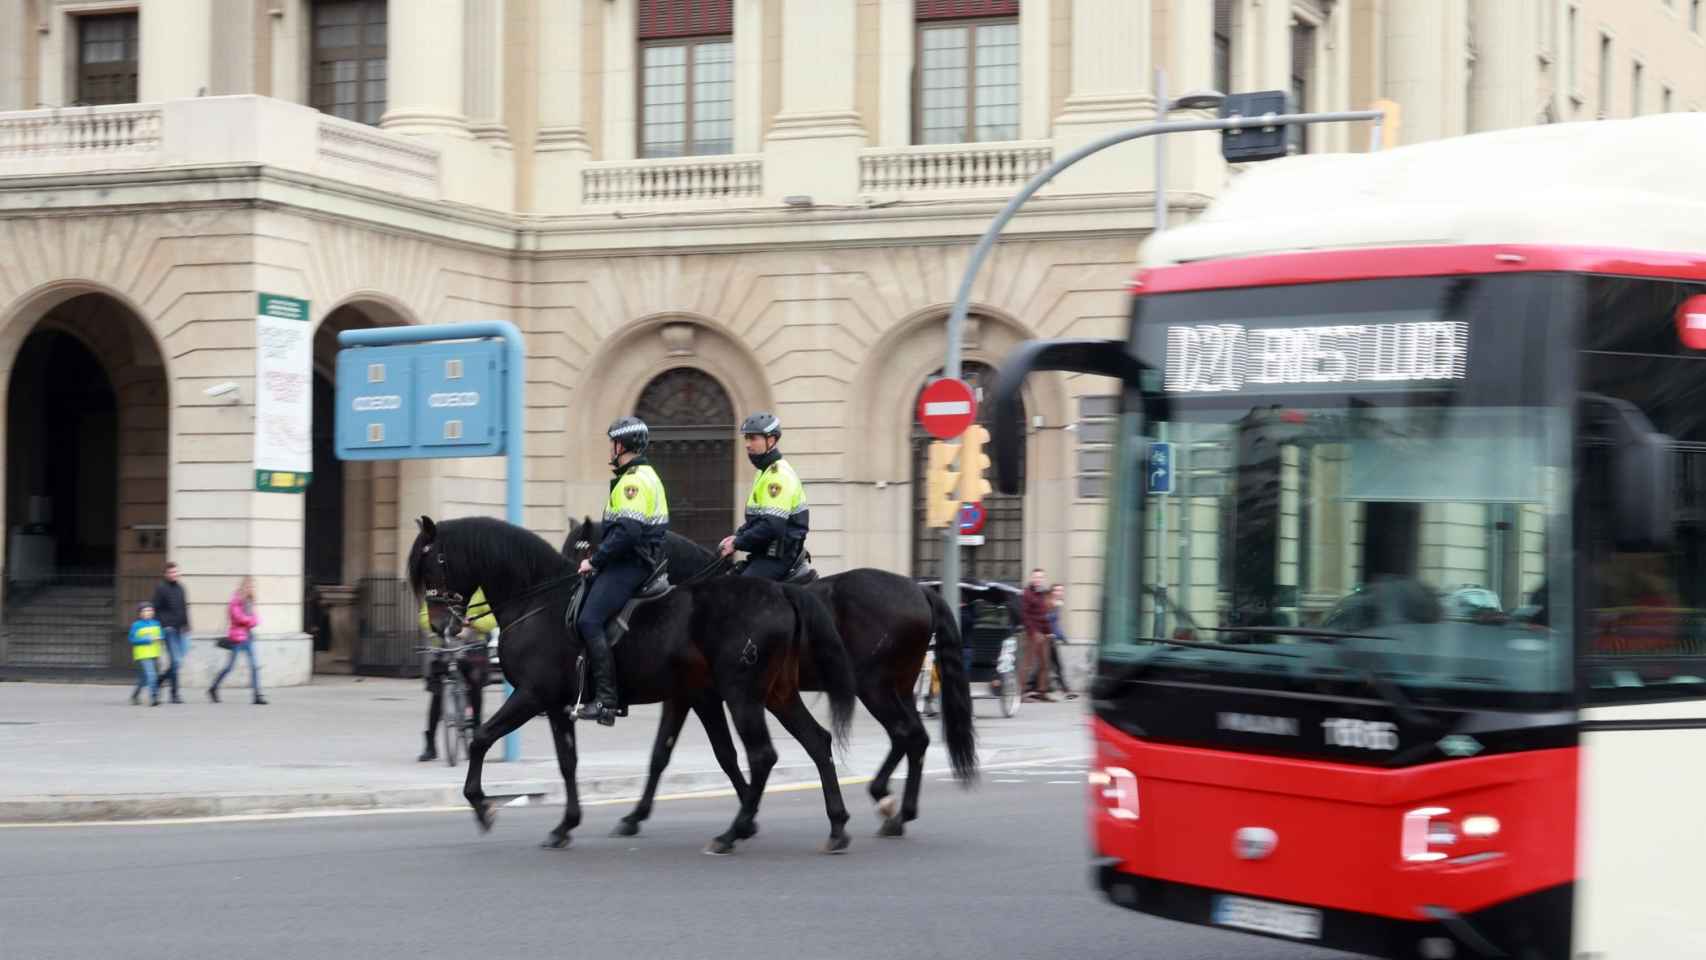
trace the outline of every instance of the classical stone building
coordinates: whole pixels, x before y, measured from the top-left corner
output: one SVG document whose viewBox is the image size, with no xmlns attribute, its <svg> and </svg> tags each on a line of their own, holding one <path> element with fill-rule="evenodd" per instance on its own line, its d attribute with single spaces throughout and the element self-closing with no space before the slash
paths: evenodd
<svg viewBox="0 0 1706 960">
<path fill-rule="evenodd" d="M 1685 0 L 479 0 L 0 0 L 0 310 L 0 371 L 8 386 L 4 471 L 6 605 L 0 665 L 100 666 L 124 656 L 114 632 L 168 555 L 183 564 L 198 633 L 222 627 L 224 599 L 244 573 L 257 577 L 264 628 L 287 675 L 305 674 L 310 587 L 317 586 L 341 631 L 407 634 L 392 597 L 417 517 L 503 512 L 502 459 L 341 463 L 331 454 L 332 378 L 338 330 L 383 325 L 509 319 L 527 334 L 526 523 L 553 541 L 605 495 L 603 425 L 636 410 L 653 424 L 677 530 L 711 541 L 736 523 L 748 473 L 733 428 L 747 411 L 775 409 L 813 501 L 813 557 L 824 571 L 864 564 L 928 574 L 938 547 L 918 530 L 916 393 L 943 361 L 945 315 L 972 243 L 1004 200 L 1055 155 L 1154 117 L 1153 68 L 1166 68 L 1170 90 L 1285 88 L 1311 109 L 1352 109 L 1384 96 L 1403 103 L 1403 140 L 1551 120 L 1697 108 L 1706 95 L 1700 2 Z M 1135 247 L 1154 223 L 1153 148 L 1138 144 L 1083 163 L 1043 190 L 1014 223 L 979 279 L 964 347 L 972 377 L 1027 337 L 1121 335 Z M 986 545 L 967 551 L 969 575 L 1012 580 L 1039 564 L 1070 585 L 1073 634 L 1085 636 L 1097 595 L 1107 383 L 1045 376 L 1029 388 L 1024 494 L 993 498 Z M 313 483 L 300 495 L 255 489 L 256 297 L 263 292 L 305 299 L 313 326 Z M 1211 135 L 1169 144 L 1170 207 L 1182 219 L 1201 209 L 1228 176 Z M 321 669 L 397 667 L 406 654 L 325 649 Z M 1363 150 L 1366 128 L 1314 128 L 1300 150 Z"/>
</svg>

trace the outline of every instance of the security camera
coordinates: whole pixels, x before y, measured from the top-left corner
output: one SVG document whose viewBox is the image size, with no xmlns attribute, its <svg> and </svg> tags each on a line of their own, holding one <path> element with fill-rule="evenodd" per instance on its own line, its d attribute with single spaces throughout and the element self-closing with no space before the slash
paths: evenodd
<svg viewBox="0 0 1706 960">
<path fill-rule="evenodd" d="M 211 398 L 215 398 L 230 395 L 234 395 L 238 389 L 238 385 L 234 382 L 227 381 L 204 388 L 203 394 Z"/>
</svg>

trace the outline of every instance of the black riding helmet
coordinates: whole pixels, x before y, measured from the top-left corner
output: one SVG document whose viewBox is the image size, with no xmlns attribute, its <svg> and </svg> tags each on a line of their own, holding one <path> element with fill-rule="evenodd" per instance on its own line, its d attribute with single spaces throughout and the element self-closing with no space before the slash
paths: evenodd
<svg viewBox="0 0 1706 960">
<path fill-rule="evenodd" d="M 620 443 L 624 448 L 637 454 L 644 454 L 649 444 L 649 429 L 643 421 L 633 416 L 623 416 L 615 420 L 610 426 L 607 432 L 609 438 Z"/>
<path fill-rule="evenodd" d="M 768 412 L 759 412 L 749 416 L 741 423 L 740 432 L 742 436 L 761 435 L 779 439 L 782 433 L 779 418 Z"/>
</svg>

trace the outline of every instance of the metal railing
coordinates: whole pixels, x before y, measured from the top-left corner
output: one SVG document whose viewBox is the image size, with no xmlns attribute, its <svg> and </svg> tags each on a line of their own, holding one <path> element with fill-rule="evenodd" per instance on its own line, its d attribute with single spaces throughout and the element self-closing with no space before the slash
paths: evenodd
<svg viewBox="0 0 1706 960">
<path fill-rule="evenodd" d="M 358 580 L 358 633 L 352 653 L 352 667 L 355 673 L 375 676 L 420 677 L 424 658 L 417 652 L 422 642 L 416 600 L 406 581 L 395 577 L 375 575 Z"/>
<path fill-rule="evenodd" d="M 760 197 L 762 190 L 763 157 L 743 155 L 716 156 L 591 163 L 583 171 L 584 202 L 591 204 L 641 204 L 715 201 Z"/>
<path fill-rule="evenodd" d="M 0 590 L 0 650 L 8 666 L 100 669 L 124 665 L 123 644 L 140 603 L 150 599 L 159 580 L 157 575 L 121 575 L 108 571 L 48 571 L 19 575 L 6 570 Z"/>
</svg>

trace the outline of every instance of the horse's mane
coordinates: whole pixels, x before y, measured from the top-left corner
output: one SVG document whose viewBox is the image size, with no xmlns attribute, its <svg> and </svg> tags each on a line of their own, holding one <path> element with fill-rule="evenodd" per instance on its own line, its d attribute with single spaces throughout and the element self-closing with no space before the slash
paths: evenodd
<svg viewBox="0 0 1706 960">
<path fill-rule="evenodd" d="M 466 517 L 436 523 L 435 549 L 442 552 L 453 577 L 479 578 L 478 584 L 489 598 L 496 599 L 515 595 L 553 576 L 561 576 L 570 572 L 569 561 L 546 541 L 527 529 L 490 517 Z M 418 596 L 423 588 L 421 567 L 423 556 L 421 539 L 418 535 L 408 558 L 408 579 L 411 587 Z"/>
</svg>

